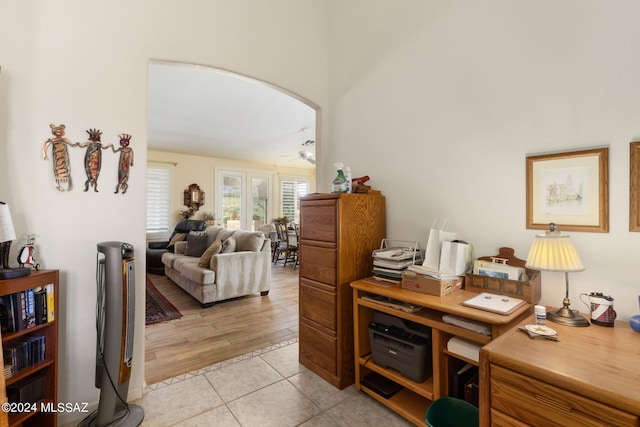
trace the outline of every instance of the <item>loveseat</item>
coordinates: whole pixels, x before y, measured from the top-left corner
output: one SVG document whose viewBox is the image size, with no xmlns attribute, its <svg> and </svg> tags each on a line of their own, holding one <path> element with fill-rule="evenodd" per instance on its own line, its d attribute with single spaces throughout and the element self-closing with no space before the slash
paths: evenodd
<svg viewBox="0 0 640 427">
<path fill-rule="evenodd" d="M 187 236 L 185 241 L 179 241 L 175 243 L 173 252 L 167 252 L 161 256 L 166 276 L 199 301 L 203 307 L 209 306 L 216 302 L 260 292 L 263 297 L 269 293 L 271 281 L 271 241 L 261 232 L 228 229 L 217 226 L 210 226 L 200 232 L 191 231 Z"/>
</svg>

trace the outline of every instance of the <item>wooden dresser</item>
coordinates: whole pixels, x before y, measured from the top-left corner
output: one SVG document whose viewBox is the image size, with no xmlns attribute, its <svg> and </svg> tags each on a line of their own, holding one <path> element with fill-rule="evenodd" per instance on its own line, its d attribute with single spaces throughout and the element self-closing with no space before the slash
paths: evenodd
<svg viewBox="0 0 640 427">
<path fill-rule="evenodd" d="M 299 333 L 300 363 L 322 377 L 336 387 L 341 389 L 354 383 L 353 322 L 351 281 L 370 276 L 372 267 L 372 251 L 379 248 L 382 240 L 385 236 L 385 197 L 380 195 L 354 194 L 313 194 L 301 198 L 300 233 L 299 251 L 300 255 L 299 304 L 300 316 Z"/>
<path fill-rule="evenodd" d="M 546 324 L 558 332 L 559 341 L 532 339 L 526 334 L 515 329 L 483 347 L 480 354 L 480 409 L 482 426 L 623 426 L 640 426 L 640 334 L 632 330 L 627 323 L 617 321 L 614 328 L 592 325 L 586 328 L 565 326 L 550 322 Z M 522 324 L 532 323 L 532 318 Z"/>
</svg>

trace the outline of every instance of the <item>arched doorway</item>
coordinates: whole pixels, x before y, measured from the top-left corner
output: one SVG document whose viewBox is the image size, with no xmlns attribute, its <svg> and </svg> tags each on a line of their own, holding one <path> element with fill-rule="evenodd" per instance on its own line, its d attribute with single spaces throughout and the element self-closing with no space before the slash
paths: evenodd
<svg viewBox="0 0 640 427">
<path fill-rule="evenodd" d="M 171 154 L 165 157 L 175 170 L 173 194 L 180 194 L 183 188 L 195 181 L 206 193 L 205 210 L 210 211 L 222 189 L 215 168 L 220 168 L 221 158 L 233 162 L 226 167 L 240 169 L 243 162 L 252 162 L 262 172 L 271 167 L 275 173 L 260 176 L 257 194 L 265 221 L 279 215 L 279 178 L 292 175 L 292 170 L 314 170 L 311 175 L 315 181 L 315 164 L 298 155 L 300 151 L 315 151 L 315 146 L 304 145 L 308 141 L 317 139 L 316 127 L 318 114 L 317 107 L 295 95 L 267 83 L 220 69 L 191 64 L 159 61 L 151 61 L 149 65 L 148 150 L 192 156 L 197 159 L 193 167 L 182 159 L 178 162 L 171 160 Z M 172 202 L 169 210 L 173 216 L 168 223 L 175 224 L 177 211 L 184 209 L 181 199 Z M 264 204 L 264 179 L 268 179 L 271 190 L 270 201 Z M 224 208 L 216 209 L 216 218 L 225 219 Z M 202 158 L 216 158 L 215 162 L 205 162 Z M 252 207 L 248 212 L 254 214 Z"/>
</svg>

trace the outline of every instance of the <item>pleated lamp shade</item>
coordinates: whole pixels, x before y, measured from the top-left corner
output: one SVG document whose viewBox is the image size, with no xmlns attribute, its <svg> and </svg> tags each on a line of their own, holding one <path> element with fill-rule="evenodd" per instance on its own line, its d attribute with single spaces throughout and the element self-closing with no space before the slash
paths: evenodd
<svg viewBox="0 0 640 427">
<path fill-rule="evenodd" d="M 4 202 L 0 202 L 0 243 L 5 242 L 12 241 L 16 239 L 16 237 L 8 205 Z"/>
<path fill-rule="evenodd" d="M 572 243 L 569 235 L 561 234 L 555 225 L 551 224 L 551 230 L 541 235 L 536 235 L 528 255 L 525 266 L 529 268 L 548 271 L 573 272 L 583 271 L 585 268 L 575 248 Z"/>
</svg>

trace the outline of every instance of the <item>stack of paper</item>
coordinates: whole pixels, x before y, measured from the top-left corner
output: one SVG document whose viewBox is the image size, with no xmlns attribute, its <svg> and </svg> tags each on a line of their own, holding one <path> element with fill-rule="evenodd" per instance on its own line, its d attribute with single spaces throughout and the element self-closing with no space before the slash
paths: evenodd
<svg viewBox="0 0 640 427">
<path fill-rule="evenodd" d="M 402 246 L 389 246 L 393 242 L 384 238 L 381 249 L 373 251 L 373 274 L 376 279 L 383 280 L 387 280 L 396 283 L 400 283 L 402 276 L 402 272 L 415 263 L 422 260 L 422 253 L 419 248 L 417 242 L 412 245 Z M 396 243 L 403 243 L 400 240 Z"/>
<path fill-rule="evenodd" d="M 447 350 L 453 353 L 471 360 L 478 362 L 479 360 L 479 353 L 481 346 L 477 344 L 467 341 L 457 337 L 452 337 L 447 344 Z"/>
<path fill-rule="evenodd" d="M 478 333 L 489 336 L 492 335 L 492 329 L 491 325 L 481 322 L 452 315 L 448 314 L 444 314 L 442 318 L 444 322 Z"/>
</svg>

